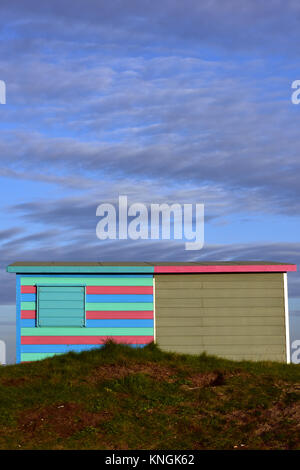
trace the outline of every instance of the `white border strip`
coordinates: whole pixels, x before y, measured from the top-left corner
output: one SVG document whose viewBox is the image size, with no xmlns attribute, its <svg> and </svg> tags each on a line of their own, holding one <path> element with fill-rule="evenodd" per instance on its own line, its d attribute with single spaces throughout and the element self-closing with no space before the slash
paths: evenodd
<svg viewBox="0 0 300 470">
<path fill-rule="evenodd" d="M 289 319 L 289 315 L 288 294 L 288 288 L 287 277 L 287 273 L 283 273 L 284 289 L 284 300 L 285 320 L 286 341 L 286 357 L 288 365 L 291 362 L 290 357 L 290 338 Z"/>
<path fill-rule="evenodd" d="M 156 343 L 156 319 L 155 302 L 155 277 L 153 274 L 153 319 L 154 337 L 154 343 Z"/>
</svg>

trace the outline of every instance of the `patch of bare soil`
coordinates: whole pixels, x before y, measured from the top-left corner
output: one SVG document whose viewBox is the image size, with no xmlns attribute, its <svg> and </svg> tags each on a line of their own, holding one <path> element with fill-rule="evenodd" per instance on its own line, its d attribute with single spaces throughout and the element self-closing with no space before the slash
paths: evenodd
<svg viewBox="0 0 300 470">
<path fill-rule="evenodd" d="M 128 365 L 116 364 L 112 364 L 98 367 L 94 369 L 92 374 L 84 379 L 90 383 L 95 383 L 107 380 L 117 379 L 125 377 L 131 374 L 143 373 L 159 381 L 166 381 L 170 383 L 175 382 L 176 370 L 162 365 L 158 363 L 153 362 L 149 362 L 145 364 L 140 363 L 136 363 Z"/>
<path fill-rule="evenodd" d="M 74 403 L 62 403 L 40 408 L 29 409 L 21 413 L 19 417 L 19 430 L 28 438 L 47 436 L 54 434 L 58 437 L 66 438 L 83 429 L 88 426 L 95 427 L 105 420 L 109 419 L 110 415 L 108 412 L 92 413 L 85 410 L 82 405 Z"/>
<path fill-rule="evenodd" d="M 191 384 L 192 385 L 182 385 L 181 389 L 182 388 L 186 390 L 191 390 L 199 388 L 208 387 L 215 387 L 220 386 L 225 384 L 225 375 L 221 372 L 218 371 L 214 372 L 200 373 L 189 376 L 187 379 Z"/>
<path fill-rule="evenodd" d="M 280 427 L 281 427 L 283 422 L 285 423 L 289 420 L 289 423 L 295 427 L 295 430 L 300 437 L 300 402 L 289 405 L 286 405 L 281 403 L 277 403 L 272 407 L 268 409 L 263 411 L 259 420 L 259 423 L 255 431 L 255 435 L 260 435 L 266 432 L 268 432 Z"/>
<path fill-rule="evenodd" d="M 15 378 L 2 378 L 0 381 L 0 385 L 3 386 L 12 386 L 16 387 L 21 386 L 30 381 L 31 380 L 27 377 L 17 377 Z"/>
</svg>

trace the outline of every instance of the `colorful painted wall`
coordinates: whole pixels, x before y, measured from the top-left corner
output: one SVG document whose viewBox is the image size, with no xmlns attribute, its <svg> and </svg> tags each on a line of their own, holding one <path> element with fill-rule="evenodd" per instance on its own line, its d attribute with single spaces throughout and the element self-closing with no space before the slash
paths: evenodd
<svg viewBox="0 0 300 470">
<path fill-rule="evenodd" d="M 61 354 L 71 350 L 80 351 L 97 347 L 110 338 L 117 342 L 139 347 L 152 342 L 154 337 L 153 300 L 153 274 L 117 274 L 73 275 L 69 274 L 33 275 L 28 275 L 17 275 L 17 362 L 38 360 L 56 354 Z M 37 310 L 39 286 L 54 286 L 61 287 L 59 296 L 65 296 L 67 306 L 70 310 L 70 302 L 63 287 L 70 286 L 85 286 L 85 323 L 83 327 L 64 327 L 57 318 L 57 323 L 52 319 L 53 326 L 38 326 Z M 46 297 L 43 306 L 53 315 L 58 304 Z M 64 301 L 64 297 L 60 297 L 60 306 Z"/>
</svg>

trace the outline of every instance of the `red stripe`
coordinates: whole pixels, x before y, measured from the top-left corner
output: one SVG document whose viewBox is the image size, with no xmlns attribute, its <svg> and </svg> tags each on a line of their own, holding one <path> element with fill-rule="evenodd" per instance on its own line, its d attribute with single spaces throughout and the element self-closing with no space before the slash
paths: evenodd
<svg viewBox="0 0 300 470">
<path fill-rule="evenodd" d="M 110 339 L 117 343 L 130 344 L 147 344 L 153 341 L 153 336 L 21 336 L 21 345 L 30 344 L 34 345 L 41 344 L 92 344 L 102 344 L 106 341 Z"/>
<path fill-rule="evenodd" d="M 21 319 L 35 319 L 36 317 L 36 311 L 34 310 L 21 310 Z"/>
<path fill-rule="evenodd" d="M 86 289 L 86 293 L 89 294 L 145 294 L 152 294 L 153 292 L 153 287 L 151 286 L 87 286 Z"/>
<path fill-rule="evenodd" d="M 21 286 L 21 293 L 36 293 L 36 286 Z"/>
<path fill-rule="evenodd" d="M 228 266 L 219 265 L 193 266 L 154 266 L 154 272 L 158 274 L 159 273 L 227 273 L 250 272 L 281 272 L 296 271 L 298 266 L 294 265 L 226 265 Z"/>
<path fill-rule="evenodd" d="M 87 311 L 86 314 L 86 319 L 153 319 L 153 311 Z"/>
</svg>

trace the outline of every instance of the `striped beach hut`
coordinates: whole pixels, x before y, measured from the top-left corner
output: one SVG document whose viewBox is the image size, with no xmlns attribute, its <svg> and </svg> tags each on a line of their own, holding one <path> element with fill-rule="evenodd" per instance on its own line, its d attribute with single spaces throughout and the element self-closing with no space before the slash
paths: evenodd
<svg viewBox="0 0 300 470">
<path fill-rule="evenodd" d="M 270 262 L 140 263 L 70 262 L 17 262 L 7 266 L 7 271 L 16 273 L 16 348 L 17 362 L 33 361 L 70 351 L 81 351 L 101 346 L 107 339 L 141 348 L 154 340 L 163 350 L 182 353 L 199 354 L 203 352 L 235 360 L 275 360 L 283 362 L 290 362 L 287 271 L 296 271 L 296 265 Z"/>
</svg>

